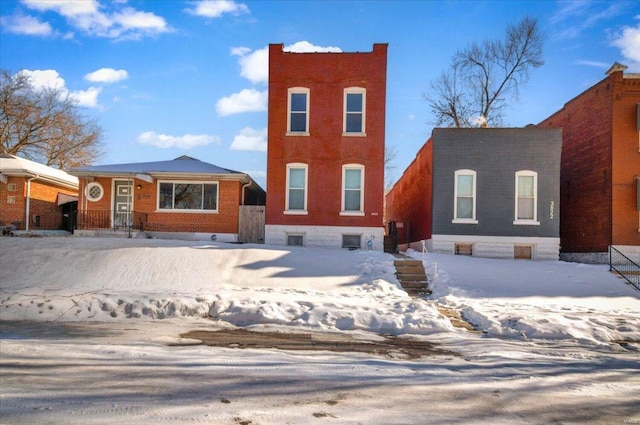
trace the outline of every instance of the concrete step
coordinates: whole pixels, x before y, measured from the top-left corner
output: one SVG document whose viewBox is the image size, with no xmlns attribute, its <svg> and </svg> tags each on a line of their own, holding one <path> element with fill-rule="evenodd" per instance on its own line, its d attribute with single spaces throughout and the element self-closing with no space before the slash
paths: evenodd
<svg viewBox="0 0 640 425">
<path fill-rule="evenodd" d="M 428 283 L 425 279 L 425 281 L 413 281 L 409 282 L 401 281 L 401 286 L 402 284 L 403 289 L 427 289 L 428 287 Z"/>
<path fill-rule="evenodd" d="M 394 266 L 418 266 L 422 266 L 422 261 L 418 260 L 401 259 L 399 260 L 394 260 Z"/>
<path fill-rule="evenodd" d="M 425 269 L 421 266 L 396 266 L 396 272 L 399 273 L 408 273 L 406 274 L 419 273 L 423 274 L 425 273 Z"/>
<path fill-rule="evenodd" d="M 397 273 L 396 275 L 399 281 L 406 282 L 423 281 L 427 281 L 426 276 L 424 272 L 420 273 Z"/>
</svg>

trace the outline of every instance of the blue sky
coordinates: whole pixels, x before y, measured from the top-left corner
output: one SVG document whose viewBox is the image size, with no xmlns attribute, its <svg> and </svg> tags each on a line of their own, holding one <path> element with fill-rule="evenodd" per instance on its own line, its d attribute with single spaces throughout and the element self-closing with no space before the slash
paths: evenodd
<svg viewBox="0 0 640 425">
<path fill-rule="evenodd" d="M 86 116 L 97 119 L 104 131 L 105 152 L 98 164 L 169 160 L 184 154 L 224 167 L 248 173 L 265 188 L 267 105 L 267 45 L 282 42 L 291 51 L 328 50 L 371 51 L 374 43 L 388 43 L 386 144 L 396 150 L 394 177 L 399 177 L 432 132 L 432 117 L 424 97 L 431 83 L 448 64 L 455 51 L 475 41 L 502 38 L 507 24 L 518 22 L 525 14 L 537 18 L 545 37 L 543 67 L 533 70 L 529 82 L 521 89 L 519 100 L 507 111 L 505 125 L 517 127 L 541 121 L 572 98 L 605 77 L 605 71 L 616 61 L 629 66 L 628 72 L 640 72 L 640 4 L 636 0 L 602 1 L 283 1 L 3 0 L 0 4 L 0 67 L 13 73 L 26 70 L 38 84 L 55 84 L 75 97 Z"/>
</svg>

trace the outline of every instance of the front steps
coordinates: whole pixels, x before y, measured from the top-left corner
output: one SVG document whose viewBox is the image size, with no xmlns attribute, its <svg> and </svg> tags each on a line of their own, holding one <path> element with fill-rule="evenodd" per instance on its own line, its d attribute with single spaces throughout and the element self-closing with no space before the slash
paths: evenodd
<svg viewBox="0 0 640 425">
<path fill-rule="evenodd" d="M 423 264 L 420 260 L 401 259 L 393 261 L 396 269 L 396 275 L 404 290 L 405 290 L 411 295 L 430 295 L 432 291 L 428 289 L 428 283 Z"/>
</svg>

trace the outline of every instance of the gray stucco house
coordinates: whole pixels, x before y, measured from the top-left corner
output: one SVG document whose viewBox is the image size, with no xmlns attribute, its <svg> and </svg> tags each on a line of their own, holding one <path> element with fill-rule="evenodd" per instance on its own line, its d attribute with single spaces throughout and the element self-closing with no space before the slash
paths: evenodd
<svg viewBox="0 0 640 425">
<path fill-rule="evenodd" d="M 406 240 L 409 246 L 419 248 L 418 243 L 424 240 L 428 249 L 435 252 L 502 258 L 523 258 L 539 260 L 558 260 L 560 247 L 559 228 L 559 199 L 562 134 L 560 129 L 526 128 L 437 128 L 408 169 L 387 197 L 388 220 L 402 220 L 412 230 Z M 422 187 L 416 192 L 415 185 Z"/>
</svg>

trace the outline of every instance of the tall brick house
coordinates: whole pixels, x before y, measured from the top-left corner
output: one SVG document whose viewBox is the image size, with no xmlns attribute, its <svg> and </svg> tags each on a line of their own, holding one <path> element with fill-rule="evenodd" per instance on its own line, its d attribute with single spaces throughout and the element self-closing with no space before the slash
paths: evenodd
<svg viewBox="0 0 640 425">
<path fill-rule="evenodd" d="M 165 161 L 90 166 L 73 169 L 70 173 L 80 178 L 80 189 L 77 234 L 95 235 L 107 232 L 130 231 L 143 231 L 145 235 L 169 238 L 176 237 L 191 239 L 211 239 L 226 242 L 238 242 L 240 219 L 240 205 L 264 205 L 265 191 L 247 174 L 227 169 L 186 156 L 182 156 L 173 160 Z"/>
<path fill-rule="evenodd" d="M 387 44 L 374 44 L 372 52 L 336 53 L 299 53 L 285 52 L 282 44 L 270 44 L 269 49 L 268 146 L 267 161 L 267 188 L 265 239 L 268 244 L 382 249 L 383 222 L 385 121 Z"/>
<path fill-rule="evenodd" d="M 605 262 L 609 244 L 623 246 L 628 250 L 640 253 L 640 74 L 624 74 L 626 67 L 616 63 L 607 73 L 607 77 L 566 103 L 564 107 L 541 122 L 539 127 L 561 127 L 563 131 L 563 141 L 561 165 L 561 184 L 560 188 L 562 208 L 560 215 L 561 257 L 567 260 Z"/>
<path fill-rule="evenodd" d="M 36 230 L 53 230 L 62 229 L 71 231 L 73 227 L 72 218 L 77 201 L 78 187 L 78 179 L 63 171 L 30 160 L 7 154 L 0 154 L 0 226 L 6 229 L 31 231 Z"/>
</svg>

